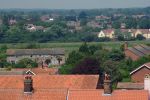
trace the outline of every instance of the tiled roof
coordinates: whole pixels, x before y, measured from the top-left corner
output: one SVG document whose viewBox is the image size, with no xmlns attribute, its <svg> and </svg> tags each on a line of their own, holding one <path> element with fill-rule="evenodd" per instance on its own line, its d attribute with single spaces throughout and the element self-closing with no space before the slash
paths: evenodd
<svg viewBox="0 0 150 100">
<path fill-rule="evenodd" d="M 40 89 L 36 90 L 31 94 L 24 94 L 22 90 L 20 89 L 0 89 L 0 100 L 66 100 L 67 90 L 68 89 Z"/>
<path fill-rule="evenodd" d="M 142 90 L 136 91 L 138 90 L 117 90 L 113 91 L 111 95 L 104 95 L 103 92 L 105 90 L 102 90 L 96 89 L 97 84 L 99 76 L 97 75 L 41 75 L 39 76 L 37 75 L 32 77 L 33 79 L 33 89 L 34 87 L 33 93 L 29 94 L 27 94 L 23 93 L 23 83 L 24 77 L 22 76 L 0 76 L 0 100 L 148 100 L 148 91 Z"/>
<path fill-rule="evenodd" d="M 133 46 L 134 47 L 130 47 L 127 49 L 133 52 L 133 53 L 139 56 L 149 55 L 150 53 L 150 47 L 142 44 L 141 45 Z"/>
<path fill-rule="evenodd" d="M 12 69 L 12 71 L 16 71 L 20 72 L 18 71 L 23 72 L 21 71 L 25 72 L 22 74 L 24 74 L 28 71 L 30 70 L 31 71 L 37 75 L 54 75 L 58 73 L 58 68 L 14 68 L 16 69 Z"/>
<path fill-rule="evenodd" d="M 64 49 L 58 49 L 54 48 L 56 49 L 7 49 L 6 54 L 10 56 L 16 55 L 14 56 L 25 55 L 64 55 L 65 53 Z"/>
<path fill-rule="evenodd" d="M 144 83 L 138 83 L 124 82 L 119 82 L 117 85 L 117 89 L 123 89 L 136 90 L 140 90 L 144 89 Z"/>
<path fill-rule="evenodd" d="M 43 89 L 51 88 L 52 89 L 62 88 L 77 89 L 96 89 L 99 77 L 98 75 L 34 75 L 36 76 L 32 76 L 33 80 L 33 86 L 34 88 Z M 7 76 L 1 75 L 0 78 L 0 88 L 11 89 L 23 89 L 24 76 L 19 76 L 21 75 L 15 76 Z"/>
<path fill-rule="evenodd" d="M 4 70 L 0 71 L 0 75 L 26 75 L 26 72 L 29 71 L 33 72 L 35 75 L 54 75 L 58 74 L 58 68 L 42 68 L 44 69 L 40 68 L 14 68 L 16 69 L 12 69 L 11 71 Z"/>
<path fill-rule="evenodd" d="M 69 91 L 69 100 L 148 100 L 148 91 L 142 90 L 118 90 L 112 91 L 114 92 L 110 95 L 105 95 L 103 94 L 103 90 L 77 90 L 79 91 L 75 90 L 76 91 L 71 90 L 73 91 Z"/>
<path fill-rule="evenodd" d="M 105 34 L 109 34 L 113 32 L 115 30 L 113 29 L 106 29 L 108 30 L 103 30 L 103 31 Z"/>
</svg>

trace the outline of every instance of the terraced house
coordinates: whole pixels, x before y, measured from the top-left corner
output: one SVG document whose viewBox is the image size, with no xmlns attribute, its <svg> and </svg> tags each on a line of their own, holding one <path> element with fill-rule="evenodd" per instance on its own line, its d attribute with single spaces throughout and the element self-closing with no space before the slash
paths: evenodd
<svg viewBox="0 0 150 100">
<path fill-rule="evenodd" d="M 6 51 L 7 57 L 7 62 L 14 63 L 16 63 L 20 60 L 24 58 L 27 58 L 31 59 L 35 61 L 40 65 L 45 64 L 46 60 L 49 60 L 49 64 L 47 65 L 60 65 L 65 63 L 65 53 L 64 49 L 9 49 Z"/>
</svg>

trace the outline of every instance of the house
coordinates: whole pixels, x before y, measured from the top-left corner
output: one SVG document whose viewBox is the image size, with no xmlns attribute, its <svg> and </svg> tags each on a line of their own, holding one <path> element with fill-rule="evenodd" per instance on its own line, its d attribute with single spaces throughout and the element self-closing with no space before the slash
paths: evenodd
<svg viewBox="0 0 150 100">
<path fill-rule="evenodd" d="M 108 79 L 104 79 L 104 90 L 96 89 L 99 78 L 99 76 L 97 75 L 39 75 L 41 76 L 37 75 L 35 76 L 0 76 L 0 100 L 48 100 L 148 100 L 148 91 L 146 90 L 118 90 L 110 91 L 112 90 L 110 82 L 112 82 Z"/>
<path fill-rule="evenodd" d="M 139 35 L 140 34 L 141 35 L 147 39 L 150 39 L 150 29 L 129 29 L 129 33 L 130 32 L 132 37 L 136 38 L 138 34 Z"/>
<path fill-rule="evenodd" d="M 14 19 L 10 19 L 9 21 L 9 25 L 13 25 L 17 23 L 18 22 Z"/>
<path fill-rule="evenodd" d="M 59 49 L 54 48 L 56 49 L 7 49 L 6 53 L 7 55 L 7 62 L 13 63 L 17 63 L 20 60 L 24 58 L 28 58 L 34 60 L 32 61 L 36 61 L 39 65 L 40 66 L 46 64 L 49 66 L 52 65 L 60 65 L 65 63 L 65 53 L 64 49 L 58 48 Z M 47 64 L 47 59 L 50 62 L 48 63 Z"/>
<path fill-rule="evenodd" d="M 28 24 L 26 27 L 27 30 L 31 32 L 42 30 L 43 32 L 44 28 L 43 26 L 37 26 L 32 24 Z"/>
<path fill-rule="evenodd" d="M 126 42 L 124 45 L 124 51 L 126 58 L 130 58 L 134 61 L 139 59 L 140 58 L 144 56 L 150 55 L 150 47 L 146 45 L 144 45 L 142 44 L 130 47 L 128 47 L 128 43 Z"/>
<path fill-rule="evenodd" d="M 98 22 L 92 21 L 88 22 L 87 25 L 89 27 L 96 28 L 100 28 L 101 26 Z"/>
<path fill-rule="evenodd" d="M 144 81 L 144 79 L 145 75 L 150 73 L 150 62 L 148 63 L 146 63 L 137 68 L 130 73 L 132 81 L 135 82 L 139 82 L 143 83 Z"/>
<path fill-rule="evenodd" d="M 121 23 L 121 24 L 120 28 L 123 29 L 127 28 L 126 27 L 126 24 L 125 23 Z"/>
<path fill-rule="evenodd" d="M 113 37 L 114 39 L 114 33 L 115 33 L 114 29 L 108 29 L 104 30 L 101 30 L 99 34 L 98 35 L 99 38 L 107 37 L 112 39 Z"/>
<path fill-rule="evenodd" d="M 40 17 L 41 21 L 46 22 L 50 22 L 54 21 L 54 18 L 52 18 L 48 15 L 44 15 Z"/>
</svg>

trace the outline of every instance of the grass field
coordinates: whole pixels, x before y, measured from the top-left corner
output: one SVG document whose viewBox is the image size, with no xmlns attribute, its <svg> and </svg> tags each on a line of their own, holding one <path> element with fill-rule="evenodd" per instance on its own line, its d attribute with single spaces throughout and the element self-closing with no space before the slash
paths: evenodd
<svg viewBox="0 0 150 100">
<path fill-rule="evenodd" d="M 73 50 L 78 50 L 78 48 L 84 43 L 80 42 L 73 42 L 71 43 L 36 43 L 36 46 L 40 48 L 64 48 L 67 54 Z M 87 44 L 92 45 L 102 45 L 103 47 L 110 48 L 118 48 L 125 42 L 120 42 L 121 41 L 117 42 L 90 42 Z M 19 48 L 28 48 L 26 47 L 30 44 L 28 43 L 11 43 L 9 44 L 0 44 L 0 46 L 5 45 L 7 45 L 8 48 L 14 48 L 12 49 Z M 150 40 L 146 40 L 148 41 L 129 41 L 129 46 L 135 45 L 138 44 L 147 44 L 149 43 L 150 45 Z"/>
</svg>

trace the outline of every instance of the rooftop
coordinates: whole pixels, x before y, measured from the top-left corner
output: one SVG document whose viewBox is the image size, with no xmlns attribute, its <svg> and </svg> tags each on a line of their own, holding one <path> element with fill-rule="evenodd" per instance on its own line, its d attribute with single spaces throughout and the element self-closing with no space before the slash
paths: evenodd
<svg viewBox="0 0 150 100">
<path fill-rule="evenodd" d="M 148 55 L 150 54 L 150 47 L 142 44 L 141 45 L 133 46 L 134 47 L 130 47 L 127 49 L 133 52 L 133 53 L 139 56 L 143 56 Z"/>
<path fill-rule="evenodd" d="M 53 49 L 7 49 L 6 54 L 10 56 L 14 56 L 27 55 L 64 55 L 65 53 L 64 49 L 60 49 L 62 48 L 58 49 L 60 48 L 55 49 L 57 48 Z"/>
</svg>

